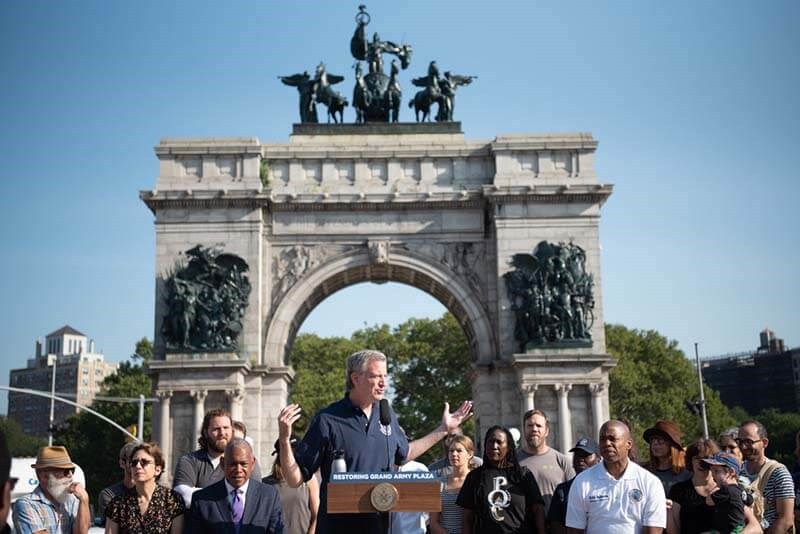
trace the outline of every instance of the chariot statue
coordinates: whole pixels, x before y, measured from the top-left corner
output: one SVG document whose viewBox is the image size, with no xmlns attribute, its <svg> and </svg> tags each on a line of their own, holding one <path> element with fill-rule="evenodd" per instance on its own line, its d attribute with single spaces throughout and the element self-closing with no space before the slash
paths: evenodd
<svg viewBox="0 0 800 534">
<path fill-rule="evenodd" d="M 356 60 L 356 82 L 353 99 L 356 110 L 357 122 L 397 122 L 399 118 L 399 108 L 402 94 L 397 76 L 400 68 L 405 69 L 409 66 L 413 49 L 408 43 L 399 45 L 391 41 L 383 41 L 376 31 L 371 40 L 367 38 L 366 28 L 371 20 L 365 6 L 361 5 L 355 19 L 357 24 L 351 42 L 351 54 Z M 392 61 L 390 75 L 384 72 L 383 54 L 394 55 L 399 61 L 399 69 L 396 61 Z M 365 61 L 367 65 L 367 73 L 363 74 L 360 62 Z"/>
</svg>

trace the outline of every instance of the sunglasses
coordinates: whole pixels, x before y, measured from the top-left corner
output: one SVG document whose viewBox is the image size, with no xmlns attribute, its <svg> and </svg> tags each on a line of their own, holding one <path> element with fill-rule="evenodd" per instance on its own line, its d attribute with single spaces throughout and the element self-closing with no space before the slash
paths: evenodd
<svg viewBox="0 0 800 534">
<path fill-rule="evenodd" d="M 761 442 L 764 440 L 762 439 L 755 440 L 747 439 L 736 439 L 737 444 L 741 447 L 744 446 L 748 447 L 752 447 L 755 443 Z"/>
<path fill-rule="evenodd" d="M 141 464 L 142 468 L 146 468 L 149 465 L 154 463 L 153 461 L 146 459 L 141 458 L 139 459 L 131 459 L 129 463 L 130 467 L 134 468 Z"/>
<path fill-rule="evenodd" d="M 71 477 L 74 473 L 76 469 L 70 468 L 59 469 L 49 469 L 46 471 L 52 473 L 59 478 L 64 478 Z"/>
</svg>

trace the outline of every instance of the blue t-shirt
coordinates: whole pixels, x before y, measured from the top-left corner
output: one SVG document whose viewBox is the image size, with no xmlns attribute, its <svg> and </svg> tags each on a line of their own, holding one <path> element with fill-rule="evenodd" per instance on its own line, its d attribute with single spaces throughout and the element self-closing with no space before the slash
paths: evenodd
<svg viewBox="0 0 800 534">
<path fill-rule="evenodd" d="M 380 526 L 378 514 L 327 514 L 327 487 L 331 473 L 331 464 L 337 451 L 343 451 L 348 472 L 381 472 L 390 464 L 392 468 L 405 462 L 409 449 L 408 440 L 398 424 L 396 413 L 390 409 L 391 423 L 385 427 L 380 424 L 379 413 L 379 403 L 375 400 L 369 417 L 346 396 L 316 414 L 305 436 L 295 448 L 295 457 L 306 482 L 319 468 L 322 477 L 318 518 L 318 532 L 353 532 L 358 529 L 360 534 L 379 531 Z"/>
</svg>

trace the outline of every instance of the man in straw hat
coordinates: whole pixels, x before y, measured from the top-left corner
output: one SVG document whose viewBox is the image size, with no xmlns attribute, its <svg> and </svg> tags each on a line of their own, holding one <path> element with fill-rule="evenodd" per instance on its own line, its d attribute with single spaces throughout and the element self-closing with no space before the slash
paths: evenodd
<svg viewBox="0 0 800 534">
<path fill-rule="evenodd" d="M 62 446 L 47 446 L 40 449 L 35 463 L 30 466 L 35 469 L 39 483 L 32 493 L 22 497 L 13 504 L 13 519 L 16 531 L 22 534 L 37 533 L 60 534 L 87 534 L 90 522 L 89 496 L 84 487 L 72 480 L 75 465 L 70 458 L 66 448 Z"/>
</svg>

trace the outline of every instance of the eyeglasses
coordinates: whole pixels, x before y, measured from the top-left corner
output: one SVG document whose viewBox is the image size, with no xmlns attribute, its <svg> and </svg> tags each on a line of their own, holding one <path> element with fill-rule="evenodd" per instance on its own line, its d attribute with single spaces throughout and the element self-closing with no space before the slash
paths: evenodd
<svg viewBox="0 0 800 534">
<path fill-rule="evenodd" d="M 734 444 L 730 444 L 723 447 L 721 448 L 725 451 L 730 452 L 734 452 L 739 448 Z"/>
<path fill-rule="evenodd" d="M 748 447 L 752 447 L 755 443 L 761 442 L 764 440 L 762 439 L 755 440 L 747 439 L 736 439 L 737 444 L 741 447 L 744 446 Z"/>
<path fill-rule="evenodd" d="M 137 459 L 131 459 L 129 463 L 130 467 L 134 468 L 141 464 L 142 468 L 146 468 L 149 465 L 153 463 L 153 461 L 146 459 L 141 458 Z"/>
</svg>

